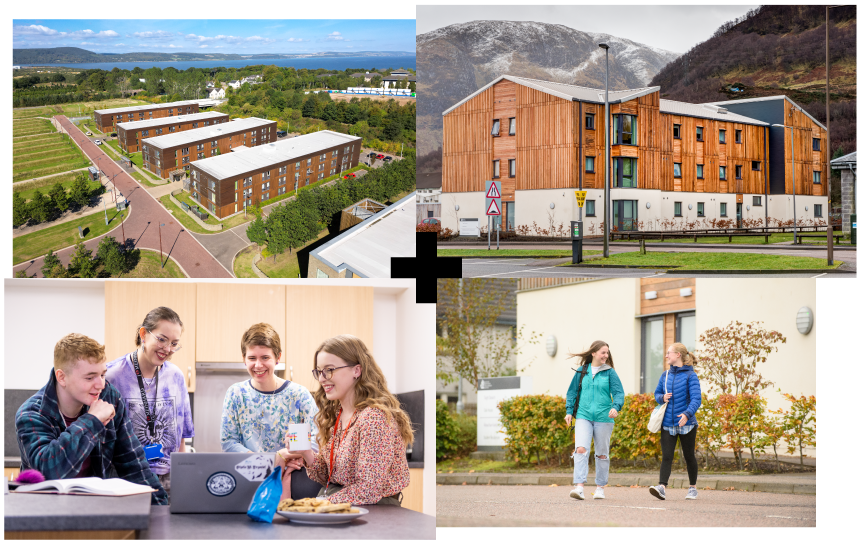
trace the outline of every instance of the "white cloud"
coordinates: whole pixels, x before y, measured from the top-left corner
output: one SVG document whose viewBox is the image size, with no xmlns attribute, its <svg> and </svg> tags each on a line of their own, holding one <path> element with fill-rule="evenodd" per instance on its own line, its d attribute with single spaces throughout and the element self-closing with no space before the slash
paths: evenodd
<svg viewBox="0 0 858 545">
<path fill-rule="evenodd" d="M 171 44 L 165 47 L 172 48 L 177 48 L 179 47 L 173 44 Z"/>
<path fill-rule="evenodd" d="M 119 43 L 114 45 L 118 46 L 124 46 L 127 44 L 121 43 Z"/>
<path fill-rule="evenodd" d="M 79 39 L 111 39 L 121 36 L 116 31 L 108 30 L 96 32 L 90 29 L 86 29 L 69 32 L 58 31 L 42 25 L 18 25 L 13 27 L 13 36 L 37 36 L 60 39 L 64 38 Z"/>
<path fill-rule="evenodd" d="M 300 38 L 290 38 L 286 41 L 291 42 L 305 42 L 310 41 Z"/>
<path fill-rule="evenodd" d="M 326 40 L 329 41 L 337 41 L 344 40 L 344 38 L 341 34 L 340 32 L 336 31 L 327 36 Z"/>
<path fill-rule="evenodd" d="M 93 42 L 80 42 L 80 45 L 97 45 L 97 43 Z"/>
<path fill-rule="evenodd" d="M 206 45 L 201 45 L 200 48 L 207 48 L 210 46 Z"/>
<path fill-rule="evenodd" d="M 151 31 L 137 32 L 133 33 L 133 37 L 143 39 L 161 39 L 165 40 L 170 39 L 175 35 L 171 33 L 164 31 L 159 30 L 157 31 Z"/>
<path fill-rule="evenodd" d="M 53 36 L 58 36 L 65 33 L 40 25 L 18 25 L 13 27 L 13 33 L 16 35 L 30 35 Z"/>
</svg>

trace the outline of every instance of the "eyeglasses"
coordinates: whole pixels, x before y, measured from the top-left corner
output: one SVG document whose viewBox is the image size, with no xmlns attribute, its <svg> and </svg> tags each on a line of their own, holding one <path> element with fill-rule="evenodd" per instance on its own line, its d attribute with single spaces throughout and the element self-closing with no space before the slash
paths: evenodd
<svg viewBox="0 0 858 545">
<path fill-rule="evenodd" d="M 179 351 L 183 347 L 176 341 L 171 343 L 168 339 L 161 337 L 151 332 L 155 338 L 157 346 L 161 349 L 169 349 L 174 353 Z"/>
<path fill-rule="evenodd" d="M 312 370 L 312 374 L 316 380 L 320 380 L 320 376 L 327 380 L 331 379 L 335 370 L 336 370 L 348 367 L 352 367 L 355 365 L 349 365 L 345 366 L 333 368 L 328 368 L 321 370 L 316 369 Z"/>
</svg>

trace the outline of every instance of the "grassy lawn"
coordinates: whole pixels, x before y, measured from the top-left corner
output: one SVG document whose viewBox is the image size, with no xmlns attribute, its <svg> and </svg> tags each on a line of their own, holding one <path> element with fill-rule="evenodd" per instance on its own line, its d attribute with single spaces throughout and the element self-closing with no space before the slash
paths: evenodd
<svg viewBox="0 0 858 545">
<path fill-rule="evenodd" d="M 99 101 L 89 101 L 78 103 L 74 103 L 64 104 L 60 106 L 63 112 L 63 115 L 76 117 L 86 115 L 91 115 L 94 110 L 101 109 L 105 109 L 147 104 L 147 102 L 139 100 L 118 98 Z"/>
<path fill-rule="evenodd" d="M 190 194 L 184 191 L 175 196 L 176 199 L 187 204 L 191 207 L 197 206 L 199 207 L 200 205 L 192 199 Z M 206 220 L 202 220 L 207 224 L 212 225 L 218 225 L 222 223 L 209 213 L 209 214 Z M 181 211 L 186 214 L 185 210 Z"/>
<path fill-rule="evenodd" d="M 13 182 L 35 178 L 72 170 L 77 168 L 89 166 L 90 162 L 70 139 L 59 134 L 52 134 L 19 140 L 13 144 Z"/>
<path fill-rule="evenodd" d="M 34 196 L 36 190 L 40 190 L 45 195 L 58 181 L 68 191 L 75 178 L 78 173 L 68 173 L 21 185 L 30 185 L 32 187 L 19 192 L 22 197 L 26 200 L 31 200 Z M 101 182 L 97 180 L 92 180 L 88 178 L 88 187 L 91 192 L 102 186 Z M 44 181 L 44 185 L 31 185 L 32 184 L 42 184 Z"/>
<path fill-rule="evenodd" d="M 85 216 L 78 219 L 57 225 L 18 237 L 13 239 L 13 263 L 18 264 L 45 254 L 50 250 L 57 250 L 73 245 L 81 240 L 87 241 L 97 237 L 111 230 L 119 225 L 119 212 L 114 208 L 107 211 L 109 225 L 105 226 L 104 212 L 102 211 Z M 80 239 L 78 232 L 78 226 L 83 228 L 84 238 Z"/>
<path fill-rule="evenodd" d="M 158 184 L 151 183 L 148 179 L 137 171 L 133 171 L 128 173 L 140 183 L 147 187 L 157 187 Z"/>
<path fill-rule="evenodd" d="M 185 278 L 186 276 L 172 259 L 167 259 L 165 266 L 161 269 L 160 262 L 160 253 L 150 250 L 140 250 L 140 260 L 136 266 L 128 273 L 122 276 L 125 278 Z"/>
<path fill-rule="evenodd" d="M 203 228 L 183 210 L 172 202 L 169 195 L 164 195 L 159 200 L 173 215 L 183 226 L 187 230 L 197 233 L 206 234 L 211 234 L 220 231 L 210 231 Z M 215 222 L 216 226 L 219 223 Z"/>
<path fill-rule="evenodd" d="M 52 107 L 42 107 L 40 108 L 13 109 L 13 119 L 17 120 L 22 119 L 36 117 L 52 117 L 57 113 Z"/>
<path fill-rule="evenodd" d="M 738 270 L 746 270 L 833 269 L 841 265 L 843 261 L 834 261 L 834 266 L 828 267 L 826 259 L 820 258 L 744 253 L 694 252 L 656 252 L 650 251 L 643 255 L 638 252 L 629 252 L 614 254 L 608 258 L 588 259 L 582 266 L 590 264 L 631 265 L 650 268 L 675 267 L 681 269 Z"/>
<path fill-rule="evenodd" d="M 13 154 L 21 150 L 24 150 L 52 145 L 66 141 L 68 137 L 60 133 L 53 133 L 41 135 L 21 138 L 13 141 Z"/>
<path fill-rule="evenodd" d="M 33 119 L 31 120 L 17 121 L 13 123 L 13 137 L 27 136 L 45 133 L 51 133 L 56 132 L 56 129 L 50 121 L 41 119 Z"/>
<path fill-rule="evenodd" d="M 96 126 L 94 122 L 89 122 L 84 124 L 80 127 L 84 133 L 91 132 L 95 135 L 99 135 L 103 136 L 104 135 Z"/>
<path fill-rule="evenodd" d="M 551 258 L 572 256 L 572 252 L 571 248 L 567 250 L 541 250 L 511 249 L 490 250 L 484 249 L 451 249 L 445 248 L 437 250 L 437 255 L 443 257 L 501 257 L 505 256 L 512 257 L 526 257 Z M 602 250 L 584 250 L 584 255 L 600 255 Z"/>
<path fill-rule="evenodd" d="M 252 259 L 258 250 L 258 246 L 254 244 L 242 250 L 236 257 L 233 264 L 233 273 L 238 278 L 259 278 L 252 270 Z"/>
<path fill-rule="evenodd" d="M 298 261 L 298 251 L 303 248 L 314 243 L 318 240 L 329 235 L 329 230 L 324 229 L 317 238 L 309 242 L 303 247 L 292 250 L 291 255 L 288 250 L 283 253 L 276 256 L 276 262 L 273 256 L 268 258 L 264 258 L 257 263 L 257 267 L 267 275 L 272 278 L 300 278 L 300 269 Z"/>
<path fill-rule="evenodd" d="M 698 238 L 698 244 L 765 244 L 765 238 L 761 236 L 759 237 L 735 237 L 730 243 L 728 237 L 704 237 Z M 793 232 L 785 233 L 772 233 L 769 237 L 769 243 L 793 242 Z M 669 239 L 665 238 L 665 243 L 694 243 L 694 238 L 683 238 Z M 811 242 L 812 239 L 808 239 L 801 244 L 828 244 L 825 240 L 821 239 Z M 819 231 L 821 232 L 805 232 L 801 234 L 809 235 L 825 235 L 828 233 Z M 849 234 L 845 233 L 847 239 L 841 239 L 840 244 L 848 244 L 848 238 Z M 834 232 L 834 235 L 845 234 L 841 232 Z M 647 240 L 647 242 L 661 242 L 657 241 Z"/>
</svg>

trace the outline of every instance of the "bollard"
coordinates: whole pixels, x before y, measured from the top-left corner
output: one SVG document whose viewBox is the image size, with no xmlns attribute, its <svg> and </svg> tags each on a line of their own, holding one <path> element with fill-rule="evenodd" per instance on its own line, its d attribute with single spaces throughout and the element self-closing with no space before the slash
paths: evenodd
<svg viewBox="0 0 858 545">
<path fill-rule="evenodd" d="M 640 252 L 642 255 L 646 255 L 645 240 L 643 237 L 641 237 L 640 242 Z"/>
<path fill-rule="evenodd" d="M 829 225 L 827 228 L 827 255 L 828 265 L 831 266 L 833 265 L 833 226 Z"/>
</svg>

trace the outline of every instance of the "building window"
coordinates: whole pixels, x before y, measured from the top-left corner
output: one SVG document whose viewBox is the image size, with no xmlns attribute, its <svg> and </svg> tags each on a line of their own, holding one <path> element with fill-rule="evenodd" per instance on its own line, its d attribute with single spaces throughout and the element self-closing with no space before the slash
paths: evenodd
<svg viewBox="0 0 858 545">
<path fill-rule="evenodd" d="M 183 155 L 188 155 L 189 153 L 189 148 L 182 148 L 182 150 L 181 150 Z"/>
<path fill-rule="evenodd" d="M 725 180 L 727 179 L 726 174 L 726 166 L 719 166 L 719 179 L 721 180 Z"/>
<path fill-rule="evenodd" d="M 720 216 L 723 217 L 727 217 L 727 203 L 720 203 Z"/>
<path fill-rule="evenodd" d="M 635 200 L 615 200 L 613 203 L 613 227 L 620 231 L 637 231 L 637 206 L 638 202 Z"/>
<path fill-rule="evenodd" d="M 323 153 L 321 156 L 321 161 L 327 160 L 326 159 L 326 153 Z"/>
<path fill-rule="evenodd" d="M 493 122 L 491 131 L 491 135 L 493 136 L 497 136 L 499 135 L 500 123 L 499 119 L 494 119 Z"/>
<path fill-rule="evenodd" d="M 176 127 L 174 126 L 170 126 L 169 129 L 170 132 L 174 132 L 176 131 Z"/>
<path fill-rule="evenodd" d="M 215 141 L 211 141 L 210 143 L 210 147 L 212 148 L 216 148 L 217 146 L 217 142 Z"/>
<path fill-rule="evenodd" d="M 703 171 L 703 165 L 696 165 L 697 174 L 697 178 L 699 179 L 703 179 L 704 178 Z"/>
<path fill-rule="evenodd" d="M 735 141 L 736 143 L 740 143 L 742 142 L 741 138 L 742 134 L 742 131 L 737 129 L 736 131 L 735 129 Z"/>
<path fill-rule="evenodd" d="M 704 208 L 704 202 L 698 202 L 697 205 L 697 217 L 705 217 Z"/>
<path fill-rule="evenodd" d="M 270 179 L 270 177 L 271 171 L 267 171 L 262 173 L 262 180 L 266 180 Z"/>
<path fill-rule="evenodd" d="M 182 160 L 182 164 L 188 164 L 189 162 L 189 157 L 183 157 Z"/>
<path fill-rule="evenodd" d="M 509 177 L 514 179 L 515 175 L 515 159 L 509 159 L 508 161 Z"/>
<path fill-rule="evenodd" d="M 616 158 L 614 161 L 614 187 L 637 187 L 636 180 L 636 175 L 637 171 L 636 166 L 636 159 L 628 158 Z"/>
<path fill-rule="evenodd" d="M 823 217 L 822 216 L 822 205 L 820 204 L 814 204 L 814 217 L 819 218 Z"/>
<path fill-rule="evenodd" d="M 146 130 L 142 131 L 143 138 L 144 137 L 148 137 L 149 133 L 149 131 L 147 130 Z"/>
<path fill-rule="evenodd" d="M 509 135 L 515 135 L 516 131 L 516 120 L 513 116 L 513 118 L 509 118 Z"/>
<path fill-rule="evenodd" d="M 595 201 L 593 200 L 586 200 L 585 203 L 585 213 L 587 217 L 594 217 L 596 216 L 595 209 Z"/>
<path fill-rule="evenodd" d="M 820 184 L 821 182 L 821 171 L 813 171 L 813 183 L 816 184 Z"/>
<path fill-rule="evenodd" d="M 590 173 L 594 173 L 595 171 L 594 169 L 595 157 L 585 157 L 585 172 Z"/>
<path fill-rule="evenodd" d="M 674 163 L 674 178 L 681 178 L 681 163 Z"/>
<path fill-rule="evenodd" d="M 204 144 L 198 144 L 197 147 L 197 151 L 202 151 L 204 148 Z"/>
<path fill-rule="evenodd" d="M 253 182 L 252 177 L 247 177 L 249 178 L 245 178 L 243 185 L 245 187 L 251 186 Z"/>
<path fill-rule="evenodd" d="M 673 127 L 673 135 L 674 139 L 680 139 L 681 137 L 681 125 L 679 124 L 674 124 Z"/>
<path fill-rule="evenodd" d="M 742 179 L 742 166 L 740 165 L 736 165 L 735 168 L 736 173 L 735 176 L 736 179 Z"/>
<path fill-rule="evenodd" d="M 658 385 L 659 380 L 663 372 L 664 352 L 664 316 L 653 317 L 641 319 L 642 358 L 641 365 L 641 392 L 654 392 Z"/>
<path fill-rule="evenodd" d="M 301 164 L 301 161 L 299 161 L 295 163 L 295 166 L 296 170 L 300 168 Z"/>
<path fill-rule="evenodd" d="M 195 122 L 192 124 L 192 128 L 196 128 L 198 127 L 198 123 L 196 122 Z"/>
<path fill-rule="evenodd" d="M 682 217 L 682 203 L 678 201 L 674 203 L 674 216 L 677 217 Z"/>
<path fill-rule="evenodd" d="M 813 151 L 821 151 L 820 140 L 819 138 L 813 138 L 812 141 L 812 146 Z"/>
<path fill-rule="evenodd" d="M 697 141 L 703 142 L 703 127 L 696 127 L 696 135 Z"/>
<path fill-rule="evenodd" d="M 753 196 L 752 199 L 752 205 L 755 206 L 762 206 L 762 201 L 761 203 L 762 197 L 760 196 Z"/>
<path fill-rule="evenodd" d="M 594 130 L 594 120 L 595 114 L 591 113 L 586 113 L 585 116 L 585 129 L 592 130 Z"/>
<path fill-rule="evenodd" d="M 493 178 L 499 178 L 500 176 L 500 161 L 498 160 L 493 160 Z"/>
<path fill-rule="evenodd" d="M 161 135 L 163 132 L 163 128 L 157 128 L 155 132 L 156 132 L 156 135 Z"/>
<path fill-rule="evenodd" d="M 260 189 L 263 191 L 268 190 L 270 187 L 270 182 L 263 183 Z"/>
<path fill-rule="evenodd" d="M 760 171 L 761 169 L 761 162 L 759 161 L 752 161 L 752 170 L 755 171 Z"/>
<path fill-rule="evenodd" d="M 625 114 L 613 115 L 614 121 L 614 144 L 631 145 L 637 145 L 636 132 L 636 116 L 635 116 Z"/>
<path fill-rule="evenodd" d="M 317 269 L 316 279 L 317 278 L 330 278 L 328 277 L 330 276 L 320 269 Z"/>
<path fill-rule="evenodd" d="M 284 185 L 286 182 L 286 177 L 284 176 L 280 177 L 279 178 L 278 185 Z"/>
<path fill-rule="evenodd" d="M 726 143 L 726 130 L 724 129 L 719 129 L 719 143 L 723 144 Z"/>
</svg>

